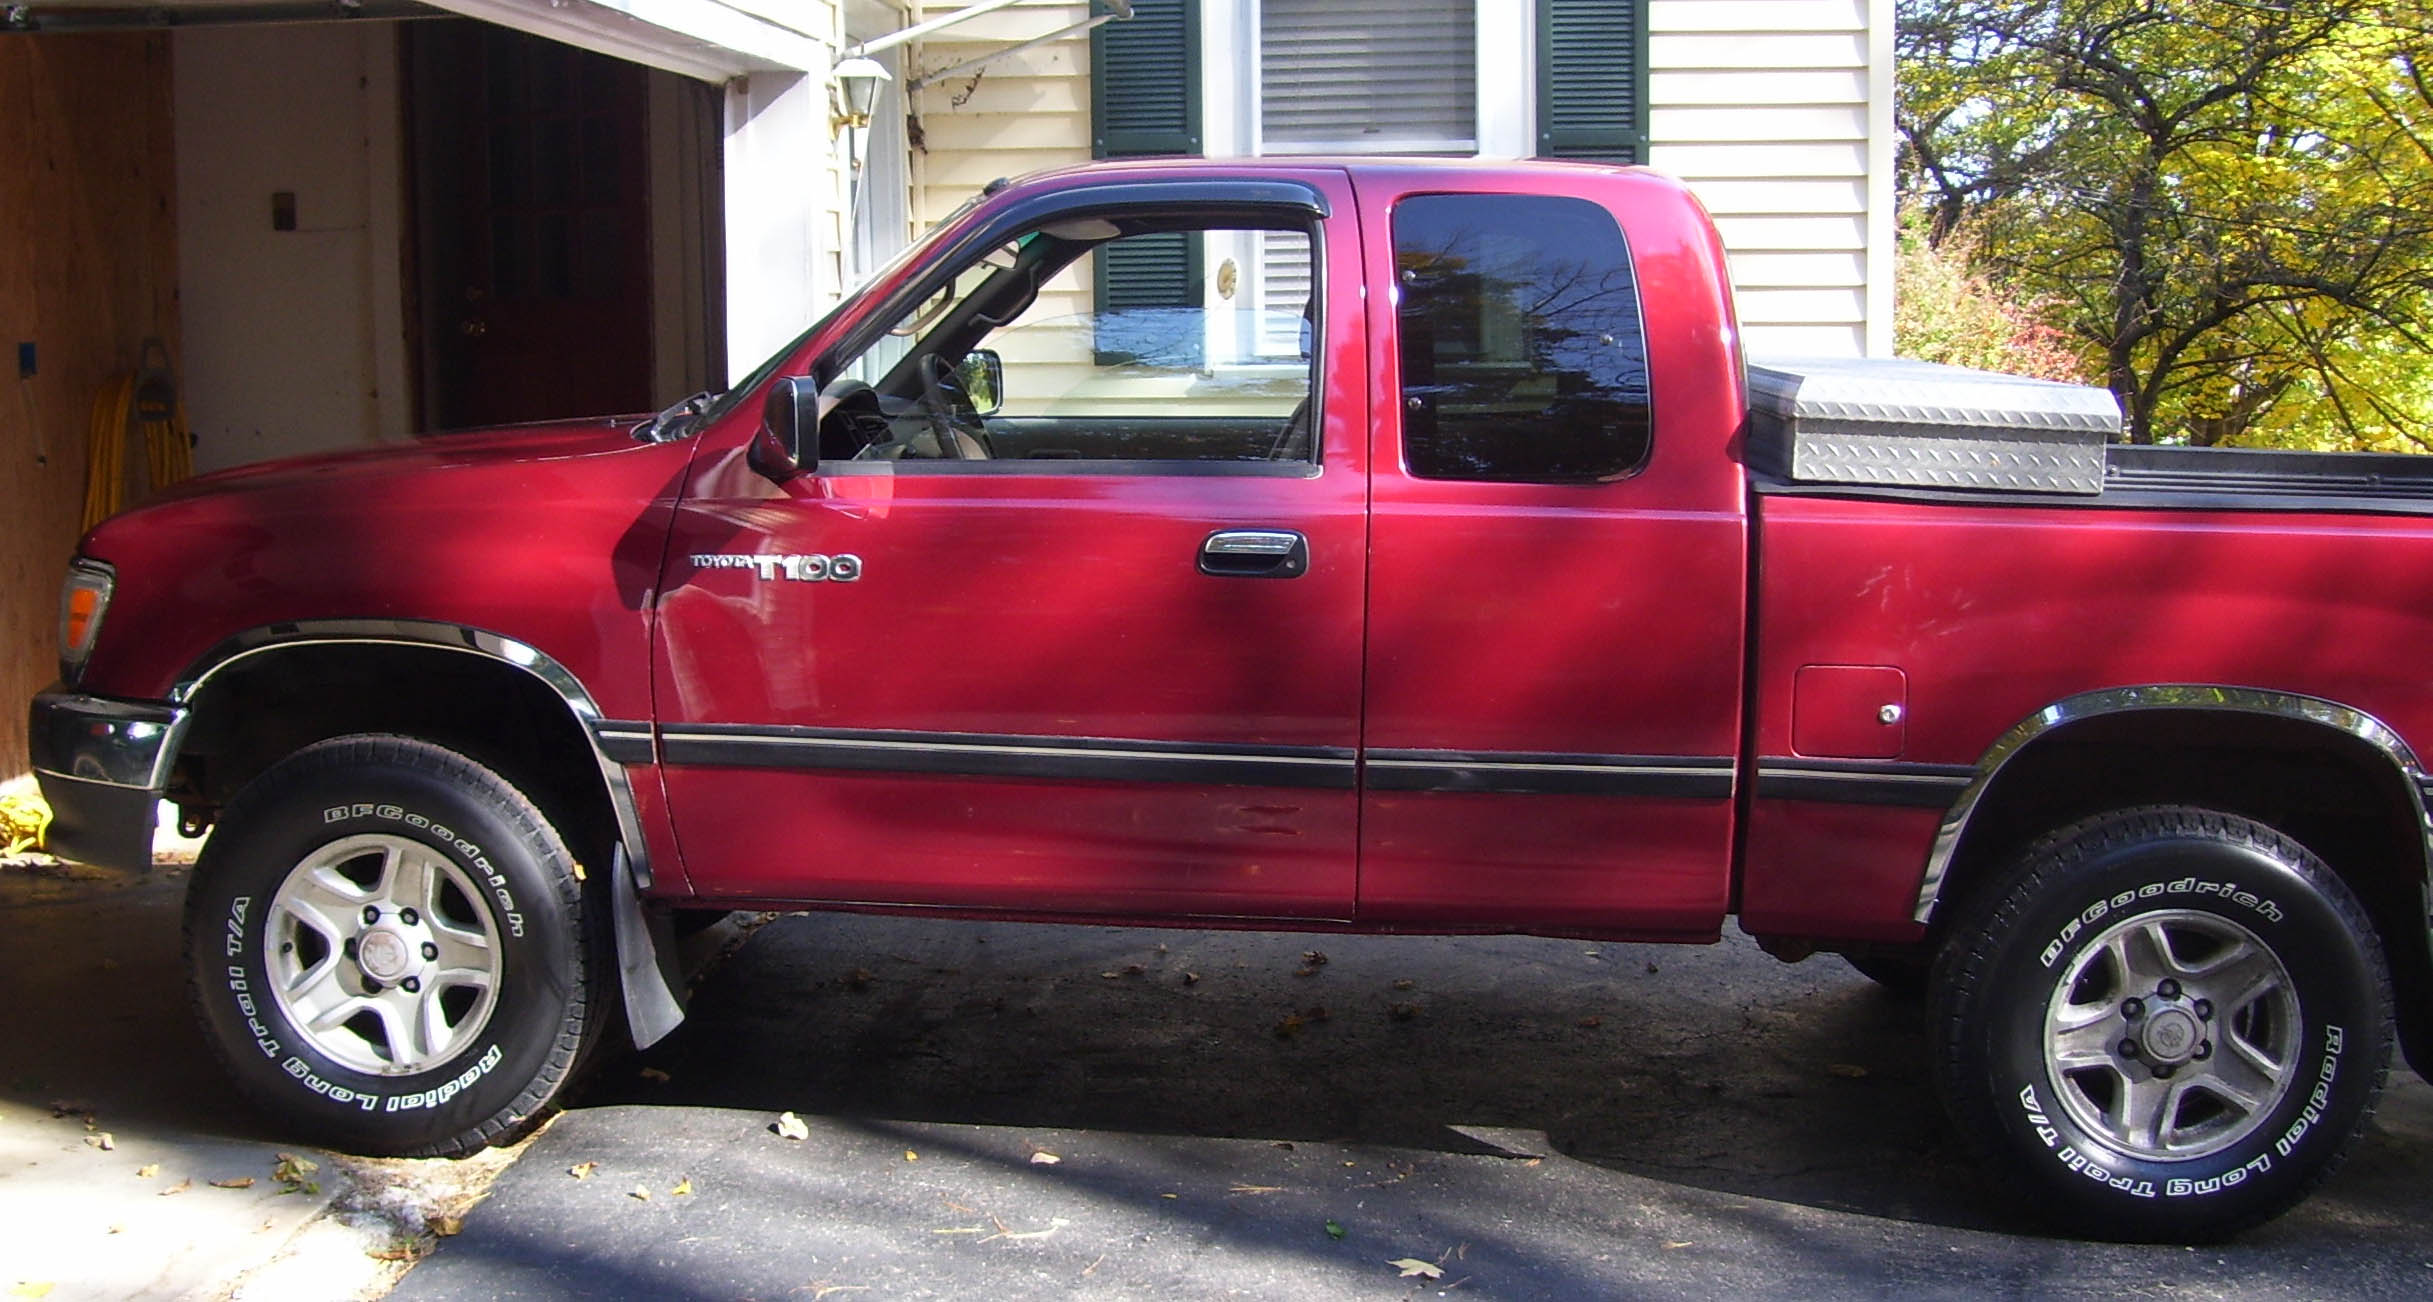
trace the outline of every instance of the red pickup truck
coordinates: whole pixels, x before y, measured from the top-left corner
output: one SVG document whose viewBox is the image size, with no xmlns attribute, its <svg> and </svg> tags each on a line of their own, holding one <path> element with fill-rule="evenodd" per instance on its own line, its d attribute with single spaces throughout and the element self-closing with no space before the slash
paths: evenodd
<svg viewBox="0 0 2433 1302">
<path fill-rule="evenodd" d="M 212 831 L 188 899 L 189 967 L 202 1019 L 238 1081 L 294 1128 L 359 1151 L 454 1154 L 514 1135 L 545 1109 L 619 1014 L 644 1044 L 681 1018 L 661 961 L 685 915 L 755 906 L 1249 928 L 1715 941 L 1727 917 L 1786 960 L 1827 951 L 1929 999 L 1935 1076 L 1960 1134 L 2043 1211 L 2096 1236 L 2202 1238 L 2257 1223 L 2296 1202 L 2359 1140 L 2397 1043 L 2421 1066 L 2433 1041 L 2425 772 L 2409 739 L 2433 738 L 2433 701 L 2412 658 L 2433 632 L 2433 477 L 2412 460 L 2107 447 L 2118 416 L 2104 393 L 1890 362 L 1747 367 L 1717 233 L 1682 187 L 1645 171 L 1553 164 L 1275 160 L 1098 165 L 990 187 L 737 387 L 653 415 L 450 436 L 209 476 L 94 530 L 63 594 L 63 682 L 33 702 L 34 753 L 62 853 L 111 865 L 144 863 L 156 800 Z"/>
</svg>

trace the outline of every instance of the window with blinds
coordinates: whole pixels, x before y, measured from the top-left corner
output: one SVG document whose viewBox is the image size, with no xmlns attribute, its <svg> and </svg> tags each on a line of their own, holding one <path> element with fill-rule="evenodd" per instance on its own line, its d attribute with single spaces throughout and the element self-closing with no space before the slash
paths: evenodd
<svg viewBox="0 0 2433 1302">
<path fill-rule="evenodd" d="M 1259 0 L 1259 120 L 1263 154 L 1326 153 L 1471 154 L 1477 149 L 1475 0 Z"/>
</svg>

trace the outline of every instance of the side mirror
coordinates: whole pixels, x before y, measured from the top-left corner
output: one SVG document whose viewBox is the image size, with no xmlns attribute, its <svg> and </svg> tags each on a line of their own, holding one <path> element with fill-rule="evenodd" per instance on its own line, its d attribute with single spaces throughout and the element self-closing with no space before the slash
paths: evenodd
<svg viewBox="0 0 2433 1302">
<path fill-rule="evenodd" d="M 778 483 L 804 474 L 818 460 L 819 386 L 808 376 L 782 377 L 773 382 L 767 394 L 762 423 L 747 451 L 748 464 L 757 472 Z"/>
<path fill-rule="evenodd" d="M 992 416 L 1002 410 L 1004 398 L 1004 378 L 1001 358 L 994 350 L 975 349 L 965 355 L 957 366 L 956 377 L 972 405 L 975 414 L 982 417 Z"/>
</svg>

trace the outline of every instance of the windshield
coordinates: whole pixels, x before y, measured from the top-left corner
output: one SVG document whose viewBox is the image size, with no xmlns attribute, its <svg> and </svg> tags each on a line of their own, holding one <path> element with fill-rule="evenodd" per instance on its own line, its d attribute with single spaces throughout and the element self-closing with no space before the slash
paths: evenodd
<svg viewBox="0 0 2433 1302">
<path fill-rule="evenodd" d="M 687 422 L 678 435 L 687 435 L 724 417 L 741 400 L 764 384 L 779 366 L 832 321 L 858 308 L 871 291 L 872 286 L 890 281 L 908 266 L 925 256 L 947 231 L 952 229 L 987 196 L 977 193 L 868 277 L 807 329 L 772 354 L 759 367 L 709 404 L 698 416 Z"/>
</svg>

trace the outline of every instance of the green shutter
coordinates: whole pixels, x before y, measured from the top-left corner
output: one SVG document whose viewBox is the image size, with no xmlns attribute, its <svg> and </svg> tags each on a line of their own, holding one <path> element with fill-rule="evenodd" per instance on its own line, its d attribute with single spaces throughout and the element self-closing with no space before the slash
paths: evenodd
<svg viewBox="0 0 2433 1302">
<path fill-rule="evenodd" d="M 1543 157 L 1629 163 L 1643 163 L 1647 156 L 1647 0 L 1540 0 L 1538 154 Z"/>
<path fill-rule="evenodd" d="M 1199 154 L 1201 147 L 1200 0 L 1131 0 L 1132 17 L 1108 22 L 1093 30 L 1093 156 L 1101 158 Z M 1179 359 L 1169 352 L 1144 358 L 1143 330 L 1166 309 L 1198 310 L 1202 306 L 1200 239 L 1193 234 L 1133 237 L 1102 248 L 1096 253 L 1093 279 L 1097 324 L 1096 360 L 1101 366 L 1148 359 L 1171 365 Z M 1200 341 L 1192 338 L 1190 364 L 1199 365 Z"/>
<path fill-rule="evenodd" d="M 1132 0 L 1132 17 L 1100 24 L 1092 33 L 1093 156 L 1101 158 L 1198 154 L 1201 148 L 1200 0 Z"/>
</svg>

